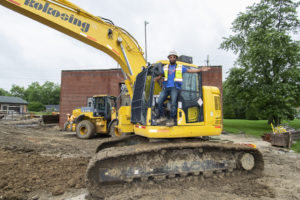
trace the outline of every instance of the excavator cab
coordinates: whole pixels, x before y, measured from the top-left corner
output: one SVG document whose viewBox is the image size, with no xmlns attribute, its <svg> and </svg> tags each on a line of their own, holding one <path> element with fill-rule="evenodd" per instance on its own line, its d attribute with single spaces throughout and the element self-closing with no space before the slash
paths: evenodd
<svg viewBox="0 0 300 200">
<path fill-rule="evenodd" d="M 150 125 L 157 126 L 156 119 L 158 115 L 158 101 L 159 95 L 162 89 L 159 83 L 155 82 L 154 79 L 158 74 L 163 63 L 159 63 L 149 68 L 145 69 L 137 76 L 134 89 L 134 93 L 132 101 L 131 114 L 131 123 L 138 123 L 142 125 Z M 180 120 L 184 115 L 186 123 L 195 123 L 204 121 L 203 108 L 202 76 L 202 72 L 198 73 L 183 73 L 183 79 L 182 88 L 178 96 L 177 114 L 178 113 L 177 119 Z M 165 102 L 165 116 L 169 116 L 170 108 L 170 97 Z M 150 115 L 146 114 L 149 112 L 152 114 Z M 182 125 L 181 123 L 177 123 L 177 125 Z M 150 119 L 147 119 L 147 115 Z"/>
<path fill-rule="evenodd" d="M 159 62 L 145 69 L 137 75 L 134 87 L 131 108 L 131 117 L 130 122 L 133 126 L 133 132 L 138 135 L 148 138 L 171 138 L 194 137 L 203 137 L 220 135 L 222 130 L 222 123 L 221 94 L 219 88 L 212 86 L 202 86 L 202 73 L 184 73 L 182 86 L 177 101 L 177 114 L 174 126 L 169 126 L 166 124 L 157 122 L 158 114 L 158 99 L 162 88 L 158 82 L 154 81 L 154 79 L 162 70 L 156 68 L 162 68 L 162 66 L 168 64 L 168 61 L 159 61 Z M 168 118 L 171 106 L 170 99 L 165 100 L 165 116 Z M 188 68 L 196 68 L 198 66 L 178 61 L 178 64 L 182 64 Z M 118 126 L 119 132 L 123 132 L 122 126 Z"/>
</svg>

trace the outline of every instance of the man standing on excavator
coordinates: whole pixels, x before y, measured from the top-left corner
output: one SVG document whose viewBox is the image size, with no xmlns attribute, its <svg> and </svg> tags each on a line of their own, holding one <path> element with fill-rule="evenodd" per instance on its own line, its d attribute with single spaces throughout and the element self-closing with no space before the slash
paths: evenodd
<svg viewBox="0 0 300 200">
<path fill-rule="evenodd" d="M 177 64 L 176 61 L 178 57 L 177 52 L 173 50 L 169 52 L 168 57 L 170 63 L 169 65 L 165 65 L 162 70 L 160 75 L 155 78 L 155 82 L 156 81 L 160 80 L 164 75 L 163 87 L 159 97 L 158 102 L 159 113 L 158 118 L 155 122 L 160 123 L 167 121 L 167 119 L 164 115 L 164 108 L 163 104 L 167 97 L 170 95 L 171 99 L 171 107 L 170 118 L 166 124 L 168 126 L 174 126 L 175 124 L 177 113 L 177 100 L 178 94 L 181 89 L 181 87 L 183 79 L 183 73 L 196 73 L 209 70 L 209 68 L 208 67 L 204 67 L 196 69 L 190 69 L 180 64 Z"/>
</svg>

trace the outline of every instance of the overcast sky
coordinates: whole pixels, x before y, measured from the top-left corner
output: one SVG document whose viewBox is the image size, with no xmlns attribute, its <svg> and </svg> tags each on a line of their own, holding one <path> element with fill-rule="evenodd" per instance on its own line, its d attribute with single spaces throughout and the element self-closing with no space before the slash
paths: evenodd
<svg viewBox="0 0 300 200">
<path fill-rule="evenodd" d="M 247 7 L 259 0 L 228 0 L 224 1 L 216 0 L 105 0 L 98 1 L 92 0 L 73 0 L 71 1 L 94 15 L 111 19 L 114 24 L 123 28 L 136 38 L 143 50 L 145 46 L 144 27 L 144 21 L 148 20 L 147 31 L 147 43 L 148 61 L 153 62 L 166 58 L 168 51 L 175 49 L 180 54 L 192 56 L 195 65 L 204 65 L 209 54 L 210 65 L 223 65 L 223 77 L 226 77 L 226 73 L 234 64 L 236 57 L 232 52 L 228 52 L 219 49 L 222 38 L 230 35 L 231 24 L 239 12 L 244 12 Z M 42 84 L 46 81 L 51 81 L 60 84 L 61 70 L 101 69 L 117 67 L 117 63 L 106 54 L 70 37 L 15 12 L 0 6 L 0 88 L 7 90 L 14 84 L 26 87 L 35 80 Z"/>
</svg>

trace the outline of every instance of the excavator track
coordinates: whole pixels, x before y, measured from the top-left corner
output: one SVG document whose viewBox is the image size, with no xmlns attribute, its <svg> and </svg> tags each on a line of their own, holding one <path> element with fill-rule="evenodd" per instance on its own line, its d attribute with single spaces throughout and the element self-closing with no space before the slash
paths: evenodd
<svg viewBox="0 0 300 200">
<path fill-rule="evenodd" d="M 250 175 L 253 177 L 257 177 L 261 176 L 264 166 L 262 154 L 255 148 L 246 145 L 218 142 L 202 141 L 198 139 L 191 139 L 161 140 L 153 141 L 137 136 L 130 136 L 123 139 L 113 139 L 102 143 L 99 147 L 95 156 L 91 159 L 86 173 L 87 183 L 87 187 L 91 197 L 100 198 L 104 198 L 117 192 L 123 192 L 127 190 L 126 188 L 134 187 L 139 184 L 147 185 L 153 182 L 162 184 L 170 181 L 179 184 L 180 180 L 185 181 L 185 177 L 195 177 L 200 179 L 207 178 L 220 178 L 226 176 L 232 176 L 236 174 L 243 175 Z M 126 141 L 132 142 L 126 146 Z M 116 188 L 111 191 L 110 188 Z"/>
</svg>

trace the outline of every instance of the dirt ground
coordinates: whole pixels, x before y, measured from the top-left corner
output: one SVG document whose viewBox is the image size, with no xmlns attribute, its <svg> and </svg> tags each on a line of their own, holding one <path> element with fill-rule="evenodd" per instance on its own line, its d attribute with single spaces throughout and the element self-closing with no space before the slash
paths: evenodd
<svg viewBox="0 0 300 200">
<path fill-rule="evenodd" d="M 97 137 L 90 140 L 83 140 L 77 139 L 75 133 L 63 132 L 56 126 L 41 127 L 36 124 L 36 120 L 28 120 L 14 122 L 0 121 L 0 200 L 6 199 L 13 200 L 30 199 L 35 200 L 40 199 L 61 200 L 59 199 L 81 200 L 85 199 L 87 192 L 85 188 L 85 171 L 89 160 L 93 155 L 98 143 L 105 137 Z M 148 200 L 159 199 L 163 200 L 204 199 L 208 200 L 219 199 L 241 199 L 245 200 L 249 199 L 279 199 L 296 200 L 300 199 L 300 154 L 295 153 L 282 148 L 272 147 L 269 143 L 265 142 L 258 138 L 249 137 L 244 135 L 235 135 L 227 134 L 218 137 L 225 140 L 230 140 L 239 143 L 251 143 L 256 144 L 260 151 L 263 153 L 265 164 L 264 176 L 257 179 L 239 179 L 239 177 L 227 178 L 226 177 L 220 180 L 203 180 L 199 183 L 194 181 L 189 182 L 188 180 L 179 185 L 166 187 L 155 184 L 146 188 L 133 188 L 125 193 L 114 195 L 107 199 L 112 200 L 122 199 L 131 200 L 139 199 Z"/>
</svg>

